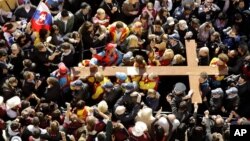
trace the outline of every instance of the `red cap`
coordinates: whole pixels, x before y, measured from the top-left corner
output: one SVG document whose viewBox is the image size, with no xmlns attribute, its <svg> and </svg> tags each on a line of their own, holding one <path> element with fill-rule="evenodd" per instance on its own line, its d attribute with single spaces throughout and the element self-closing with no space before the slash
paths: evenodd
<svg viewBox="0 0 250 141">
<path fill-rule="evenodd" d="M 59 63 L 58 65 L 59 69 L 59 73 L 63 74 L 67 73 L 68 70 L 64 63 Z"/>
<path fill-rule="evenodd" d="M 105 48 L 106 50 L 110 50 L 114 48 L 116 48 L 117 44 L 109 43 L 108 43 Z"/>
</svg>

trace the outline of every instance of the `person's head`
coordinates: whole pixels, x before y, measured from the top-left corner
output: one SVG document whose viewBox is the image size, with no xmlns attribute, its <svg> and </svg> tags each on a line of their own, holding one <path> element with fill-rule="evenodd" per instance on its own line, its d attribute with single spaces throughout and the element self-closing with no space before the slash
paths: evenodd
<svg viewBox="0 0 250 141">
<path fill-rule="evenodd" d="M 47 50 L 44 44 L 40 42 L 40 44 L 39 42 L 37 46 L 36 46 L 39 52 L 46 52 Z"/>
<path fill-rule="evenodd" d="M 118 116 L 123 115 L 125 113 L 126 109 L 127 108 L 123 105 L 119 106 L 117 106 L 115 110 L 115 114 Z"/>
<path fill-rule="evenodd" d="M 32 61 L 29 59 L 24 59 L 23 62 L 22 62 L 24 67 L 28 68 L 32 67 Z"/>
<path fill-rule="evenodd" d="M 81 8 L 83 15 L 87 15 L 90 11 L 91 10 L 91 6 L 87 3 L 86 2 L 82 2 L 81 4 Z"/>
<path fill-rule="evenodd" d="M 213 89 L 211 92 L 211 98 L 219 99 L 223 97 L 224 93 L 222 89 L 220 88 L 215 88 L 217 89 Z"/>
<path fill-rule="evenodd" d="M 30 0 L 24 0 L 24 4 L 25 8 L 30 8 L 31 4 Z"/>
<path fill-rule="evenodd" d="M 57 109 L 53 111 L 51 115 L 52 119 L 56 119 L 56 120 L 60 119 L 61 113 L 62 112 L 58 109 Z"/>
<path fill-rule="evenodd" d="M 53 77 L 48 77 L 46 82 L 48 82 L 46 83 L 50 86 L 55 86 L 59 84 L 59 83 L 58 79 L 57 79 Z"/>
<path fill-rule="evenodd" d="M 196 18 L 192 18 L 191 21 L 191 25 L 195 30 L 199 30 L 198 29 L 200 25 L 200 20 Z"/>
<path fill-rule="evenodd" d="M 146 6 L 148 10 L 149 11 L 153 11 L 154 10 L 154 6 L 152 2 L 148 2 Z"/>
<path fill-rule="evenodd" d="M 135 47 L 139 47 L 139 41 L 137 36 L 135 35 L 131 35 L 127 38 L 129 39 L 128 43 L 128 47 L 130 47 L 134 48 Z"/>
<path fill-rule="evenodd" d="M 12 87 L 17 87 L 18 83 L 18 81 L 15 77 L 11 77 L 7 79 L 6 82 L 6 83 Z"/>
<path fill-rule="evenodd" d="M 191 135 L 193 140 L 194 139 L 197 141 L 203 141 L 204 137 L 204 129 L 200 126 L 196 126 L 193 131 L 193 134 Z"/>
<path fill-rule="evenodd" d="M 106 17 L 106 13 L 104 9 L 103 8 L 99 8 L 97 11 L 97 17 L 102 20 Z"/>
<path fill-rule="evenodd" d="M 239 0 L 238 4 L 237 8 L 238 6 L 238 9 L 243 10 L 241 9 L 245 9 L 245 5 L 246 5 L 244 0 Z"/>
<path fill-rule="evenodd" d="M 178 22 L 178 26 L 181 31 L 183 31 L 187 29 L 188 28 L 187 23 L 185 20 L 181 20 Z"/>
<path fill-rule="evenodd" d="M 102 113 L 106 113 L 108 110 L 108 106 L 106 101 L 102 100 L 103 101 L 99 102 L 97 106 L 98 110 L 102 112 Z"/>
<path fill-rule="evenodd" d="M 243 56 L 248 53 L 248 47 L 247 43 L 243 42 L 241 42 L 238 46 L 237 50 L 240 56 Z"/>
<path fill-rule="evenodd" d="M 203 47 L 199 49 L 199 53 L 198 53 L 200 57 L 208 57 L 209 53 L 209 48 L 207 47 Z"/>
<path fill-rule="evenodd" d="M 180 101 L 179 107 L 178 111 L 179 109 L 179 112 L 186 112 L 188 108 L 187 102 L 186 101 L 182 101 L 181 103 Z"/>
<path fill-rule="evenodd" d="M 20 123 L 16 121 L 12 121 L 10 125 L 10 129 L 13 131 L 18 131 L 20 127 Z"/>
<path fill-rule="evenodd" d="M 147 12 L 145 12 L 141 14 L 140 18 L 140 22 L 144 25 L 148 23 L 149 15 Z"/>
<path fill-rule="evenodd" d="M 61 15 L 62 21 L 68 21 L 69 17 L 69 12 L 68 11 L 64 9 L 63 11 L 62 9 Z"/>
<path fill-rule="evenodd" d="M 208 78 L 208 76 L 207 72 L 201 72 L 200 74 L 199 81 L 200 83 L 204 83 Z"/>
<path fill-rule="evenodd" d="M 228 57 L 225 53 L 221 53 L 221 55 L 220 53 L 218 57 L 219 61 L 218 59 L 217 64 L 219 66 L 223 66 L 224 65 L 228 62 L 229 58 Z"/>
<path fill-rule="evenodd" d="M 97 83 L 98 82 L 102 82 L 104 79 L 103 73 L 102 75 L 100 72 L 97 72 L 94 76 L 94 77 Z"/>
<path fill-rule="evenodd" d="M 156 32 L 160 32 L 162 28 L 162 22 L 159 20 L 155 20 L 154 23 L 154 31 Z"/>
<path fill-rule="evenodd" d="M 147 97 L 152 98 L 157 98 L 157 92 L 153 89 L 148 89 L 147 96 Z"/>
<path fill-rule="evenodd" d="M 81 34 L 83 35 L 87 33 L 85 32 L 90 33 L 92 32 L 94 28 L 93 23 L 92 23 L 88 21 L 87 21 L 83 23 L 82 28 Z"/>
<path fill-rule="evenodd" d="M 64 53 L 67 53 L 71 51 L 72 49 L 72 45 L 70 43 L 66 42 L 65 42 L 61 44 L 61 48 Z"/>
<path fill-rule="evenodd" d="M 205 5 L 211 7 L 213 3 L 213 0 L 205 0 Z"/>
<path fill-rule="evenodd" d="M 97 118 L 93 116 L 88 116 L 86 120 L 86 122 L 87 130 L 90 131 L 94 130 L 95 126 L 97 122 Z"/>
<path fill-rule="evenodd" d="M 223 21 L 227 20 L 227 16 L 224 12 L 220 12 L 218 15 L 218 18 L 217 19 L 221 21 Z"/>
<path fill-rule="evenodd" d="M 35 125 L 33 126 L 38 127 L 40 123 L 40 121 L 38 117 L 33 117 L 32 121 L 32 125 Z"/>
<path fill-rule="evenodd" d="M 143 30 L 142 23 L 139 21 L 137 21 L 133 23 L 132 26 L 131 30 L 134 34 L 139 35 L 141 35 Z"/>
<path fill-rule="evenodd" d="M 50 122 L 50 128 L 49 126 L 50 132 L 56 133 L 59 132 L 59 125 L 58 121 L 54 120 L 55 121 Z"/>
<path fill-rule="evenodd" d="M 180 65 L 184 63 L 186 59 L 180 54 L 175 54 L 177 55 L 174 55 L 173 61 L 172 61 L 174 65 Z"/>
<path fill-rule="evenodd" d="M 122 22 L 118 21 L 115 26 L 116 27 L 116 31 L 121 32 L 122 32 L 123 28 L 124 28 L 124 24 Z"/>
<path fill-rule="evenodd" d="M 30 82 L 33 81 L 34 81 L 35 77 L 34 73 L 29 71 L 25 71 L 23 75 L 23 76 L 25 80 Z"/>
<path fill-rule="evenodd" d="M 160 17 L 163 16 L 165 17 L 170 15 L 167 8 L 163 7 L 162 7 L 158 13 Z"/>
<path fill-rule="evenodd" d="M 19 54 L 20 50 L 19 46 L 18 45 L 14 43 L 14 44 L 11 45 L 11 51 L 13 55 L 15 55 Z"/>
<path fill-rule="evenodd" d="M 213 42 L 220 42 L 221 38 L 220 40 L 220 33 L 218 32 L 213 32 L 210 36 L 210 40 Z"/>
<path fill-rule="evenodd" d="M 174 53 L 172 49 L 166 49 L 164 52 L 163 57 L 162 55 L 162 59 L 166 60 L 170 60 L 171 61 L 174 57 Z"/>
<path fill-rule="evenodd" d="M 236 13 L 234 16 L 234 19 L 235 23 L 241 23 L 243 20 L 243 18 L 241 14 L 240 13 Z"/>
<path fill-rule="evenodd" d="M 144 60 L 143 56 L 139 55 L 136 55 L 135 57 L 135 61 L 134 59 L 136 65 L 135 66 L 145 65 L 144 64 L 145 60 Z"/>
<path fill-rule="evenodd" d="M 46 41 L 46 40 L 50 33 L 47 29 L 43 28 L 41 29 L 40 29 L 39 33 L 39 37 L 41 40 L 42 41 Z"/>
<path fill-rule="evenodd" d="M 33 138 L 38 139 L 39 139 L 41 134 L 41 130 L 38 128 L 34 128 L 32 135 Z"/>
<path fill-rule="evenodd" d="M 239 53 L 235 50 L 228 50 L 228 53 L 227 54 L 229 58 L 236 58 L 238 54 Z"/>
<path fill-rule="evenodd" d="M 224 123 L 224 119 L 220 116 L 218 114 L 217 117 L 215 119 L 215 127 L 219 127 L 217 128 L 223 127 Z"/>
<path fill-rule="evenodd" d="M 247 76 L 245 74 L 241 74 L 238 80 L 238 84 L 241 85 L 246 83 L 247 81 Z"/>
<path fill-rule="evenodd" d="M 103 132 L 99 132 L 97 135 L 97 140 L 100 141 L 106 141 L 106 137 L 107 139 L 105 132 L 101 131 Z"/>
<path fill-rule="evenodd" d="M 193 8 L 191 4 L 192 3 L 185 3 L 184 6 L 184 14 L 187 15 L 191 14 L 193 10 Z"/>
<path fill-rule="evenodd" d="M 82 81 L 78 79 L 79 80 L 75 80 L 75 81 L 71 83 L 71 86 L 75 87 L 74 88 L 74 90 L 78 91 L 82 89 L 83 87 L 83 82 Z"/>
<path fill-rule="evenodd" d="M 102 85 L 102 86 L 106 92 L 110 92 L 113 88 L 114 86 L 112 82 L 106 82 L 106 83 Z"/>
<path fill-rule="evenodd" d="M 81 100 L 79 100 L 76 104 L 76 108 L 80 110 L 82 110 L 85 106 L 86 105 L 85 101 Z"/>
<path fill-rule="evenodd" d="M 173 92 L 176 96 L 183 96 L 185 93 L 186 89 L 186 85 L 184 83 L 180 82 L 179 82 L 177 83 L 176 83 L 174 87 Z"/>
<path fill-rule="evenodd" d="M 219 133 L 216 132 L 212 134 L 212 141 L 224 141 L 223 136 Z"/>
<path fill-rule="evenodd" d="M 6 62 L 8 55 L 6 50 L 4 49 L 0 49 L 0 61 Z"/>
</svg>

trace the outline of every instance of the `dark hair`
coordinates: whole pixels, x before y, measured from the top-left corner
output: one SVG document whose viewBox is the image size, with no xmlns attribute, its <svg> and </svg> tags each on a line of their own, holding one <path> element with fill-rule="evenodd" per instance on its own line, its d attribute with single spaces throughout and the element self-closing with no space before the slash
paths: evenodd
<svg viewBox="0 0 250 141">
<path fill-rule="evenodd" d="M 79 100 L 76 105 L 77 109 L 81 109 L 85 107 L 85 101 L 81 100 Z"/>
<path fill-rule="evenodd" d="M 37 117 L 33 117 L 32 122 L 33 125 L 35 126 L 39 126 L 40 122 L 39 118 Z"/>
<path fill-rule="evenodd" d="M 7 23 L 3 26 L 8 30 L 9 30 L 13 28 L 15 26 L 11 23 Z"/>
<path fill-rule="evenodd" d="M 62 18 L 67 17 L 69 16 L 69 12 L 68 11 L 64 9 L 63 11 L 62 9 L 61 16 L 64 17 Z"/>
<path fill-rule="evenodd" d="M 32 136 L 36 139 L 40 137 L 41 132 L 39 128 L 34 128 Z"/>
<path fill-rule="evenodd" d="M 154 23 L 154 25 L 160 25 L 161 27 L 162 23 L 160 20 L 155 20 Z"/>
<path fill-rule="evenodd" d="M 46 29 L 42 28 L 42 30 L 41 28 L 39 32 L 39 36 L 41 40 L 41 42 L 47 41 L 46 40 L 46 35 L 47 35 L 49 31 Z"/>
<path fill-rule="evenodd" d="M 1 39 L 0 42 L 0 48 L 3 47 L 7 46 L 6 45 L 6 43 L 4 39 Z"/>
<path fill-rule="evenodd" d="M 30 106 L 30 102 L 26 100 L 23 100 L 21 104 L 22 109 L 24 109 Z"/>
<path fill-rule="evenodd" d="M 48 77 L 48 83 L 52 85 L 53 86 L 59 85 L 59 83 L 58 79 L 57 79 L 53 77 Z"/>
<path fill-rule="evenodd" d="M 93 23 L 92 23 L 88 21 L 87 21 L 83 23 L 80 29 L 80 33 L 83 35 L 90 32 L 88 30 L 92 25 L 93 27 Z"/>
<path fill-rule="evenodd" d="M 187 102 L 186 101 L 182 101 L 179 105 L 179 110 L 186 111 L 188 107 Z"/>
<path fill-rule="evenodd" d="M 88 3 L 84 2 L 82 2 L 80 7 L 82 8 L 80 9 L 87 9 L 85 8 L 90 7 L 90 5 Z"/>
<path fill-rule="evenodd" d="M 143 56 L 139 55 L 136 55 L 135 59 L 135 63 L 136 62 L 140 64 L 141 64 L 145 63 L 143 62 L 144 60 Z"/>
<path fill-rule="evenodd" d="M 122 28 L 124 27 L 124 26 L 122 22 L 118 21 L 116 24 L 116 28 L 119 28 L 117 29 Z"/>
<path fill-rule="evenodd" d="M 18 122 L 14 121 L 12 122 L 11 122 L 10 126 L 11 130 L 15 130 L 19 128 L 20 124 Z"/>
<path fill-rule="evenodd" d="M 70 49 L 71 48 L 71 44 L 67 42 L 65 42 L 61 44 L 61 48 L 64 49 Z"/>
<path fill-rule="evenodd" d="M 201 72 L 200 75 L 201 78 L 206 79 L 208 78 L 208 76 L 207 72 Z"/>
</svg>

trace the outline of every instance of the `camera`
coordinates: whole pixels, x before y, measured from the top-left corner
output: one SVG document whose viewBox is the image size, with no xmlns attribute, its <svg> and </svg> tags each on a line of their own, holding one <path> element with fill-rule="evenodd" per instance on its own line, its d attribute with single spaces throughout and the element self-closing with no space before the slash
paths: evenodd
<svg viewBox="0 0 250 141">
<path fill-rule="evenodd" d="M 13 65 L 9 63 L 7 64 L 6 65 L 8 70 L 13 70 L 14 69 L 14 65 Z"/>
<path fill-rule="evenodd" d="M 248 68 L 250 68 L 250 60 L 244 60 L 244 65 Z"/>
<path fill-rule="evenodd" d="M 227 35 L 231 32 L 232 28 L 230 27 L 225 28 L 227 29 L 223 29 L 223 33 Z"/>
<path fill-rule="evenodd" d="M 236 83 L 240 76 L 241 75 L 235 75 L 233 74 L 223 79 L 228 83 L 226 84 L 229 84 Z"/>
<path fill-rule="evenodd" d="M 40 74 L 38 73 L 35 74 L 35 79 L 38 80 L 40 80 Z"/>
<path fill-rule="evenodd" d="M 55 52 L 60 53 L 58 52 L 62 52 L 62 50 L 60 46 L 58 46 L 57 48 L 56 46 Z"/>
</svg>

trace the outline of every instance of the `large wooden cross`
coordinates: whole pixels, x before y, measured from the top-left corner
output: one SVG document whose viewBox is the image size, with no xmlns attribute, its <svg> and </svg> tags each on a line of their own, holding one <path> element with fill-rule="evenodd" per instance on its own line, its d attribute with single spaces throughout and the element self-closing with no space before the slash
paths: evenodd
<svg viewBox="0 0 250 141">
<path fill-rule="evenodd" d="M 114 76 L 116 71 L 117 72 L 123 72 L 129 75 L 143 75 L 146 71 L 149 75 L 149 73 L 154 73 L 160 76 L 169 76 L 167 75 L 175 76 L 179 76 L 188 75 L 189 79 L 190 89 L 193 89 L 194 93 L 192 97 L 192 102 L 195 103 L 202 103 L 201 95 L 200 94 L 199 81 L 200 73 L 203 72 L 207 72 L 208 75 L 212 75 L 227 74 L 226 70 L 221 70 L 220 71 L 218 67 L 204 66 L 198 66 L 197 55 L 196 46 L 197 46 L 195 41 L 193 40 L 186 40 L 185 42 L 186 46 L 187 66 L 157 66 L 147 67 L 144 69 L 140 69 L 132 67 L 99 67 L 97 71 L 101 73 L 106 76 Z M 73 75 L 77 77 L 94 75 L 95 72 L 90 71 L 90 67 L 76 67 L 72 69 L 72 71 Z"/>
</svg>

